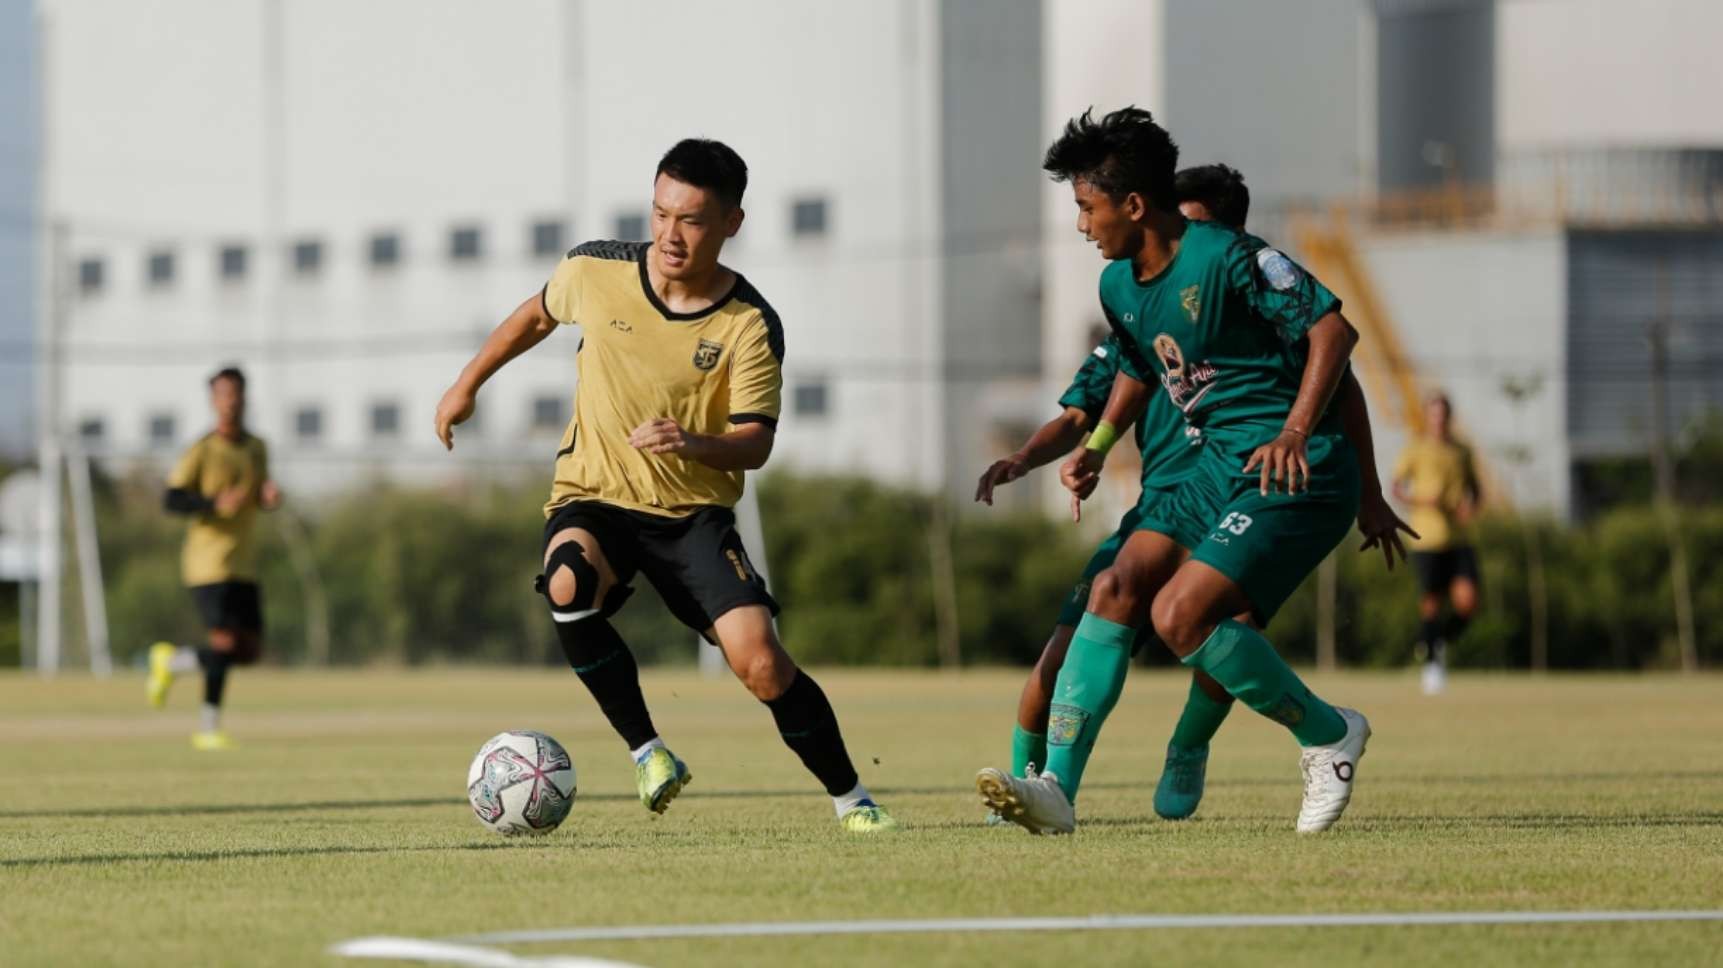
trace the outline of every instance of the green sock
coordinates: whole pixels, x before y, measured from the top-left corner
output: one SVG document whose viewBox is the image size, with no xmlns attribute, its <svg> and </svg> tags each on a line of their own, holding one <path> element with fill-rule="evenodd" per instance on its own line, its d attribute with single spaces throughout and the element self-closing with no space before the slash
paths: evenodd
<svg viewBox="0 0 1723 968">
<path fill-rule="evenodd" d="M 1340 740 L 1347 732 L 1346 724 L 1334 708 L 1312 693 L 1286 664 L 1265 637 L 1234 619 L 1222 621 L 1199 649 L 1182 659 L 1184 664 L 1202 669 L 1225 687 L 1227 691 L 1259 713 L 1287 727 L 1302 746 L 1326 745 Z"/>
<path fill-rule="evenodd" d="M 1216 733 L 1235 704 L 1231 699 L 1224 702 L 1213 699 L 1200 687 L 1193 675 L 1187 699 L 1170 740 L 1171 745 L 1184 749 L 1195 749 L 1205 746 Z"/>
<path fill-rule="evenodd" d="M 1012 740 L 1012 775 L 1020 778 L 1024 777 L 1028 766 L 1032 764 L 1039 768 L 1045 767 L 1046 762 L 1047 744 L 1046 735 L 1028 732 L 1019 724 L 1014 726 Z"/>
<path fill-rule="evenodd" d="M 1086 613 L 1076 630 L 1056 682 L 1047 735 L 1048 761 L 1044 770 L 1055 773 L 1065 794 L 1073 801 L 1100 728 L 1120 696 L 1129 664 L 1131 645 L 1136 635 L 1132 628 Z"/>
</svg>

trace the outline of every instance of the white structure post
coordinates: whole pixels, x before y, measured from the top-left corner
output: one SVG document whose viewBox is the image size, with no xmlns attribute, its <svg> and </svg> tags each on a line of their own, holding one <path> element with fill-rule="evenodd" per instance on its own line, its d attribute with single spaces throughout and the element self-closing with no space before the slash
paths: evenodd
<svg viewBox="0 0 1723 968">
<path fill-rule="evenodd" d="M 67 470 L 73 509 L 73 520 L 85 620 L 85 628 L 91 673 L 104 678 L 113 674 L 105 600 L 105 586 L 101 564 L 91 480 L 90 460 L 82 447 L 75 444 L 70 448 L 67 460 Z"/>
</svg>

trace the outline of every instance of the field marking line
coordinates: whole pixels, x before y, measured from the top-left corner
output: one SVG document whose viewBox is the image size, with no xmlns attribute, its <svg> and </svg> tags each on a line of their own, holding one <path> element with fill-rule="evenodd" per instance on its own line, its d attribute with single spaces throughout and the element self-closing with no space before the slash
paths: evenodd
<svg viewBox="0 0 1723 968">
<path fill-rule="evenodd" d="M 651 940 L 655 939 L 907 933 L 1175 929 L 1238 929 L 1245 928 L 1567 924 L 1688 921 L 1723 921 L 1723 910 L 1601 910 L 1597 911 L 1485 911 L 1324 914 L 1127 915 L 1100 915 L 1073 917 L 968 918 L 758 922 L 646 925 L 508 931 L 458 937 L 450 941 L 477 944 L 508 944 L 561 941 Z"/>
<path fill-rule="evenodd" d="M 378 936 L 350 940 L 331 947 L 330 954 L 352 958 L 366 958 L 454 965 L 470 968 L 644 968 L 631 963 L 577 956 L 520 956 L 509 952 L 475 946 L 400 937 Z"/>
</svg>

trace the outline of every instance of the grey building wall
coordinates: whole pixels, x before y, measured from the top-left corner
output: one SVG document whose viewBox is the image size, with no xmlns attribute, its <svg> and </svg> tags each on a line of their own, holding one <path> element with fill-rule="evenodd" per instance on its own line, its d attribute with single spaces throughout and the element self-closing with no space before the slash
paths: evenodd
<svg viewBox="0 0 1723 968">
<path fill-rule="evenodd" d="M 37 135 L 36 29 L 30 0 L 0 0 L 0 454 L 22 454 L 33 442 L 34 391 L 32 354 L 36 281 L 35 250 Z"/>
<path fill-rule="evenodd" d="M 1379 188 L 1386 192 L 1439 185 L 1449 176 L 1469 184 L 1488 184 L 1493 180 L 1495 159 L 1495 4 L 1490 0 L 1377 0 L 1377 156 Z"/>
<path fill-rule="evenodd" d="M 1641 456 L 1649 453 L 1652 431 L 1652 381 L 1649 324 L 1660 315 L 1668 320 L 1667 432 L 1674 436 L 1704 416 L 1723 413 L 1723 231 L 1571 231 L 1567 280 L 1570 310 L 1567 334 L 1569 374 L 1567 398 L 1569 434 L 1575 458 Z"/>
<path fill-rule="evenodd" d="M 940 9 L 941 57 L 940 131 L 941 281 L 941 377 L 945 390 L 945 480 L 959 494 L 981 469 L 986 384 L 999 380 L 1036 378 L 1040 368 L 1040 283 L 1041 183 L 1042 13 L 1040 0 L 945 0 Z"/>
<path fill-rule="evenodd" d="M 1181 166 L 1223 162 L 1241 170 L 1253 194 L 1253 210 L 1266 218 L 1261 232 L 1274 232 L 1267 222 L 1278 199 L 1355 195 L 1369 167 L 1361 152 L 1360 125 L 1369 123 L 1359 73 L 1364 63 L 1359 0 L 1307 0 L 1266 3 L 1247 0 L 1165 0 L 1165 105 L 1142 104 L 1164 119 L 1181 149 Z"/>
</svg>

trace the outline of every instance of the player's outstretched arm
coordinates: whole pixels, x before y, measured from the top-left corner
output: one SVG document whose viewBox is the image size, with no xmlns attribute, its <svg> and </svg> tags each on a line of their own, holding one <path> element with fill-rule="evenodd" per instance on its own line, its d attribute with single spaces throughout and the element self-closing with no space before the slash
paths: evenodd
<svg viewBox="0 0 1723 968">
<path fill-rule="evenodd" d="M 684 459 L 697 461 L 720 471 L 740 471 L 757 470 L 767 462 L 775 440 L 775 429 L 765 421 L 744 423 L 723 434 L 715 435 L 700 434 L 685 430 L 672 418 L 659 418 L 642 424 L 630 433 L 629 444 L 637 449 L 653 454 L 676 454 Z"/>
<path fill-rule="evenodd" d="M 1305 334 L 1309 347 L 1298 393 L 1279 435 L 1271 442 L 1254 451 L 1244 466 L 1244 472 L 1260 469 L 1262 495 L 1281 490 L 1292 493 L 1308 488 L 1309 472 L 1306 448 L 1310 433 L 1328 406 L 1345 371 L 1349 357 L 1359 338 L 1357 331 L 1337 310 L 1320 317 Z"/>
<path fill-rule="evenodd" d="M 1014 453 L 995 462 L 980 476 L 974 500 L 991 506 L 995 487 L 1020 479 L 1032 470 L 1045 465 L 1068 453 L 1080 441 L 1090 424 L 1088 413 L 1077 407 L 1066 406 L 1061 414 L 1044 424 Z"/>
<path fill-rule="evenodd" d="M 1357 525 L 1365 540 L 1359 550 L 1381 547 L 1389 571 L 1394 567 L 1396 551 L 1402 561 L 1407 554 L 1398 533 L 1403 531 L 1415 538 L 1419 536 L 1393 510 L 1384 497 L 1375 461 L 1372 430 L 1366 401 L 1362 388 L 1352 370 L 1347 368 L 1335 393 L 1334 405 L 1341 421 L 1343 434 L 1356 452 L 1361 473 L 1361 493 Z"/>
<path fill-rule="evenodd" d="M 470 418 L 474 410 L 478 389 L 504 365 L 541 342 L 559 325 L 546 311 L 541 295 L 534 293 L 493 330 L 480 349 L 441 398 L 435 412 L 435 432 L 445 448 L 452 450 L 453 427 Z"/>
<path fill-rule="evenodd" d="M 1106 454 L 1116 439 L 1142 416 L 1149 398 L 1149 388 L 1146 383 L 1133 377 L 1122 367 L 1115 377 L 1107 402 L 1087 446 L 1075 454 L 1061 466 L 1060 480 L 1073 494 L 1073 520 L 1080 520 L 1080 502 L 1090 496 L 1098 484 Z"/>
</svg>

